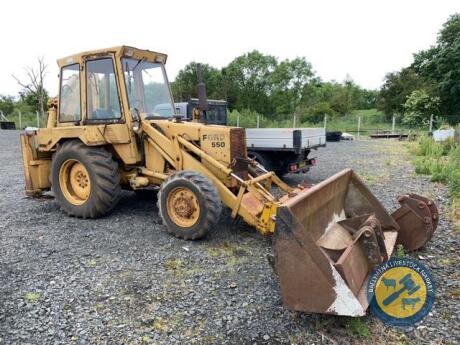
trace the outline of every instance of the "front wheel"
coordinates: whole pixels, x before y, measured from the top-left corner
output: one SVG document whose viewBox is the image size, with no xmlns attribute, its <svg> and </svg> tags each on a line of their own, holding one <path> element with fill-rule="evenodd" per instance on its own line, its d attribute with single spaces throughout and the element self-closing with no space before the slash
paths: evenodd
<svg viewBox="0 0 460 345">
<path fill-rule="evenodd" d="M 218 222 L 221 211 L 221 202 L 217 191 L 213 184 L 205 177 L 198 173 L 190 171 L 181 171 L 168 178 L 161 186 L 157 203 L 160 215 L 169 232 L 179 238 L 190 240 L 196 240 L 204 237 L 213 226 Z"/>
</svg>

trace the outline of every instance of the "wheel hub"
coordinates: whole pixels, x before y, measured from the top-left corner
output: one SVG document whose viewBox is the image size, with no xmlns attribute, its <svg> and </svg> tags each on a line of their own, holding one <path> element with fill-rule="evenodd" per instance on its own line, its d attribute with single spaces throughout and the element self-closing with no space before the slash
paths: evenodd
<svg viewBox="0 0 460 345">
<path fill-rule="evenodd" d="M 191 199 L 189 199 L 182 197 L 176 200 L 174 204 L 174 211 L 179 215 L 187 218 L 191 216 L 194 210 L 194 207 L 192 203 L 194 201 Z"/>
<path fill-rule="evenodd" d="M 87 201 L 89 197 L 91 189 L 91 184 L 89 174 L 85 166 L 77 160 L 71 159 L 63 163 L 60 169 L 59 180 L 61 190 L 67 200 L 74 205 L 80 205 Z"/>
<path fill-rule="evenodd" d="M 178 225 L 182 227 L 191 227 L 197 222 L 199 217 L 200 211 L 198 200 L 195 194 L 189 189 L 185 187 L 178 187 L 170 192 L 168 196 L 167 203 L 168 214 L 173 221 Z"/>
</svg>

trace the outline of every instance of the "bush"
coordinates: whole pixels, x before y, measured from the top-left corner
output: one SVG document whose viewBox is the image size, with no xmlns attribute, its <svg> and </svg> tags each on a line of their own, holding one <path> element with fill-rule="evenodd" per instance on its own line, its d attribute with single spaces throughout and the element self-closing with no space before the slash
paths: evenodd
<svg viewBox="0 0 460 345">
<path fill-rule="evenodd" d="M 304 110 L 300 110 L 305 113 L 307 114 L 301 116 L 301 122 L 318 123 L 322 122 L 324 119 L 324 115 L 328 115 L 328 118 L 334 117 L 338 114 L 333 110 L 328 102 L 320 102 Z"/>
<path fill-rule="evenodd" d="M 428 125 L 431 114 L 437 114 L 440 101 L 439 97 L 431 96 L 424 88 L 419 90 L 415 90 L 408 96 L 404 105 L 405 112 L 404 113 L 403 123 L 408 126 L 415 127 L 422 125 Z"/>
<path fill-rule="evenodd" d="M 416 174 L 431 175 L 431 181 L 440 182 L 447 184 L 452 198 L 460 198 L 460 146 L 450 139 L 440 143 L 435 142 L 430 138 L 425 137 L 421 138 L 415 151 L 417 156 L 414 162 Z"/>
</svg>

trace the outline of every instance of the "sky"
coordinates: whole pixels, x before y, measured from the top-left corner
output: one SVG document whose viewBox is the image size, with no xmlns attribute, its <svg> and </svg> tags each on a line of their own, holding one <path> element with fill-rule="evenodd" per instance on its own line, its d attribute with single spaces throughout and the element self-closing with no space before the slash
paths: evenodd
<svg viewBox="0 0 460 345">
<path fill-rule="evenodd" d="M 413 53 L 426 48 L 435 43 L 438 31 L 450 15 L 460 11 L 460 0 L 440 0 L 429 1 L 419 0 L 376 0 L 264 1 L 250 0 L 178 1 L 174 0 L 158 1 L 139 0 L 135 1 L 102 0 L 56 1 L 47 0 L 35 1 L 16 0 L 1 2 L 0 30 L 2 47 L 0 57 L 0 94 L 18 95 L 20 87 L 10 74 L 23 78 L 23 68 L 35 64 L 37 57 L 43 56 L 48 66 L 45 86 L 51 95 L 56 95 L 58 87 L 56 59 L 83 51 L 121 45 L 129 45 L 168 54 L 167 70 L 170 80 L 174 80 L 179 70 L 192 61 L 203 62 L 219 68 L 224 66 L 240 55 L 255 49 L 283 60 L 302 56 L 311 62 L 316 73 L 324 80 L 343 81 L 348 75 L 362 87 L 376 89 L 380 87 L 386 73 L 398 70 L 411 63 Z"/>
</svg>

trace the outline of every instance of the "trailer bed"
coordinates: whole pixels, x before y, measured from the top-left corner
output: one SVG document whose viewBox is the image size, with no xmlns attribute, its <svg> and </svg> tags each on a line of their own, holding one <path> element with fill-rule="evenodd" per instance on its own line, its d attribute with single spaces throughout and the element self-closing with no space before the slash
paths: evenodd
<svg viewBox="0 0 460 345">
<path fill-rule="evenodd" d="M 325 146 L 326 142 L 326 134 L 324 128 L 302 128 L 298 129 L 286 128 L 252 128 L 250 129 L 246 129 L 246 139 L 248 149 L 268 150 L 289 151 L 299 152 L 306 149 L 313 149 L 321 146 Z"/>
</svg>

